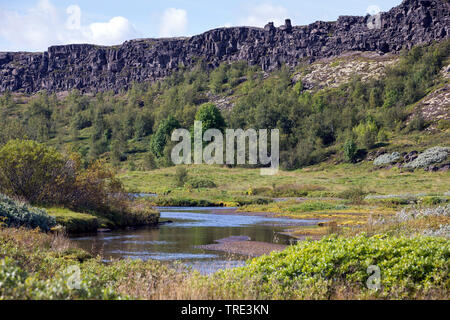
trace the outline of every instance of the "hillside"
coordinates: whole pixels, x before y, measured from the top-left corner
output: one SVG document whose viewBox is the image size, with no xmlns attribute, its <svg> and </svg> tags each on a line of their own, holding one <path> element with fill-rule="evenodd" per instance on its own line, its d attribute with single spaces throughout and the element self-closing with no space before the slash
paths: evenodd
<svg viewBox="0 0 450 320">
<path fill-rule="evenodd" d="M 94 92 L 112 90 L 117 93 L 129 89 L 133 82 L 146 82 L 161 79 L 182 68 L 190 68 L 201 61 L 210 69 L 217 68 L 222 62 L 245 61 L 266 71 L 273 71 L 285 64 L 292 68 L 297 66 L 301 60 L 312 61 L 317 59 L 338 56 L 348 51 L 366 51 L 384 53 L 397 53 L 404 48 L 409 49 L 415 45 L 448 38 L 450 34 L 450 3 L 444 0 L 405 0 L 398 6 L 380 15 L 379 24 L 370 17 L 342 16 L 335 22 L 327 22 L 319 21 L 307 26 L 291 26 L 288 20 L 284 26 L 276 28 L 270 22 L 264 29 L 249 27 L 240 27 L 216 29 L 188 38 L 146 39 L 131 40 L 113 47 L 104 47 L 86 44 L 49 47 L 48 51 L 42 53 L 6 52 L 0 53 L 0 91 L 35 93 L 41 90 L 52 92 L 68 91 L 75 89 L 85 92 Z"/>
<path fill-rule="evenodd" d="M 134 170 L 147 170 L 170 165 L 170 129 L 176 127 L 191 128 L 204 108 L 218 108 L 223 121 L 219 126 L 231 128 L 276 128 L 280 130 L 281 169 L 290 170 L 325 162 L 330 163 L 370 161 L 387 152 L 419 152 L 434 146 L 449 147 L 449 69 L 448 2 L 410 0 L 381 15 L 382 30 L 367 28 L 368 17 L 341 17 L 334 23 L 319 22 L 305 27 L 230 28 L 213 30 L 187 39 L 153 39 L 130 41 L 120 46 L 108 48 L 88 45 L 75 45 L 52 47 L 46 53 L 4 53 L 0 60 L 2 76 L 0 86 L 5 92 L 0 98 L 0 119 L 4 124 L 0 129 L 0 145 L 12 139 L 30 139 L 49 144 L 64 152 L 79 152 L 85 166 L 97 159 L 105 159 L 119 168 Z"/>
<path fill-rule="evenodd" d="M 416 47 L 398 54 L 381 54 L 365 52 L 348 52 L 337 57 L 320 59 L 312 63 L 301 63 L 293 70 L 283 67 L 270 73 L 244 62 L 223 63 L 217 68 L 211 71 L 201 62 L 191 69 L 181 70 L 158 82 L 135 85 L 125 93 L 106 92 L 95 95 L 82 94 L 77 89 L 68 93 L 49 94 L 45 92 L 30 96 L 25 94 L 8 92 L 0 98 L 0 119 L 4 124 L 0 129 L 0 144 L 15 138 L 27 138 L 50 144 L 65 152 L 71 150 L 80 153 L 86 164 L 95 159 L 104 158 L 120 167 L 143 170 L 170 165 L 170 141 L 167 123 L 175 119 L 178 127 L 190 128 L 202 107 L 209 103 L 219 108 L 228 128 L 277 128 L 281 130 L 281 165 L 283 169 L 294 169 L 322 162 L 362 161 L 367 155 L 369 159 L 380 152 L 395 151 L 401 152 L 420 151 L 437 145 L 449 146 L 448 122 L 449 118 L 448 88 L 449 84 L 448 74 L 450 42 L 446 40 L 436 44 Z M 344 153 L 345 143 L 353 143 L 356 148 L 351 156 Z M 151 146 L 157 141 L 159 146 L 156 150 Z"/>
<path fill-rule="evenodd" d="M 87 44 L 54 46 L 42 53 L 0 52 L 0 299 L 170 299 L 219 300 L 314 299 L 439 299 L 448 301 L 450 289 L 449 272 L 450 240 L 450 3 L 446 0 L 404 0 L 400 5 L 376 17 L 341 17 L 335 22 L 317 22 L 307 26 L 291 26 L 289 20 L 277 29 L 270 23 L 264 28 L 237 27 L 216 29 L 189 38 L 137 39 L 111 48 Z M 263 175 L 265 145 L 271 158 L 279 151 L 279 165 L 270 175 Z M 181 144 L 171 140 L 175 128 L 198 136 L 198 121 L 202 122 L 203 141 L 184 136 Z M 255 136 L 233 141 L 226 129 L 256 130 Z M 171 153 L 183 143 L 183 159 L 193 158 L 196 164 L 176 162 Z M 261 130 L 279 131 L 279 150 L 275 137 L 261 143 Z M 225 165 L 221 156 L 236 148 Z M 250 162 L 255 145 L 260 161 Z M 202 147 L 204 152 L 199 163 L 196 151 Z M 179 307 L 167 309 L 180 317 Z M 214 131 L 214 141 L 209 144 L 207 135 Z M 232 160 L 244 158 L 244 163 L 232 164 Z M 208 163 L 208 150 L 214 161 Z M 246 142 L 243 154 L 240 142 Z M 227 143 L 221 151 L 220 141 Z M 194 146 L 193 154 L 185 150 Z"/>
</svg>

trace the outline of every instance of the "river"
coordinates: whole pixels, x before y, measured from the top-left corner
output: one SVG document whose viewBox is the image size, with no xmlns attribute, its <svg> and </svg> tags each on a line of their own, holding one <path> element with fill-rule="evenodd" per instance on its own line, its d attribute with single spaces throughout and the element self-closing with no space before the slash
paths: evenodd
<svg viewBox="0 0 450 320">
<path fill-rule="evenodd" d="M 252 215 L 241 215 L 234 213 L 235 208 L 204 208 L 186 207 L 168 208 L 157 208 L 161 213 L 161 220 L 162 224 L 156 227 L 146 227 L 85 236 L 79 236 L 71 238 L 82 248 L 95 254 L 100 254 L 107 260 L 114 258 L 126 258 L 147 260 L 152 259 L 163 261 L 178 261 L 205 274 L 221 269 L 244 265 L 248 257 L 201 249 L 196 247 L 202 245 L 213 244 L 217 240 L 233 236 L 247 236 L 253 241 L 257 241 L 281 244 L 290 244 L 295 240 L 290 237 L 280 233 L 289 226 L 298 225 L 316 225 L 317 221 L 265 217 Z M 171 220 L 173 223 L 164 223 Z"/>
</svg>

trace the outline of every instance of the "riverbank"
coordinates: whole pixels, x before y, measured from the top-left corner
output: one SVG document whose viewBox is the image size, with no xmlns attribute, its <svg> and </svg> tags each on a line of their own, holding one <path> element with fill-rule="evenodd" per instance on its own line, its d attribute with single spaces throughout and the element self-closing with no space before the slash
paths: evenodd
<svg viewBox="0 0 450 320">
<path fill-rule="evenodd" d="M 206 276 L 185 269 L 179 265 L 164 264 L 153 260 L 148 261 L 124 259 L 105 263 L 101 256 L 96 257 L 78 248 L 75 243 L 61 236 L 42 233 L 35 230 L 0 227 L 0 283 L 0 299 L 191 299 L 253 299 L 388 299 L 448 299 L 448 257 L 450 250 L 449 242 L 442 238 L 377 236 L 328 237 L 319 241 L 303 241 L 280 252 L 276 252 L 254 259 L 246 266 L 219 272 Z M 379 290 L 371 290 L 364 286 L 369 276 L 366 271 L 370 264 L 376 264 L 384 275 L 389 273 L 389 277 L 381 277 Z M 74 268 L 80 271 L 80 282 L 77 290 L 69 286 Z"/>
<path fill-rule="evenodd" d="M 65 208 L 55 207 L 51 207 L 49 208 L 44 208 L 50 216 L 54 217 L 59 225 L 62 226 L 65 232 L 70 235 L 81 234 L 87 234 L 96 233 L 100 230 L 114 230 L 132 227 L 153 226 L 158 225 L 159 221 L 159 212 L 155 210 L 148 212 L 144 218 L 144 216 L 127 219 L 122 221 L 118 221 L 101 214 L 80 212 Z"/>
<path fill-rule="evenodd" d="M 280 171 L 274 176 L 261 176 L 259 169 L 229 168 L 221 166 L 198 165 L 194 166 L 183 166 L 187 171 L 188 178 L 195 180 L 203 179 L 213 181 L 214 188 L 192 188 L 187 185 L 182 187 L 176 186 L 176 168 L 172 167 L 145 172 L 127 171 L 119 174 L 120 179 L 129 191 L 158 193 L 158 197 L 147 199 L 155 205 L 162 204 L 169 206 L 181 204 L 238 207 L 237 213 L 245 215 L 251 214 L 264 216 L 300 219 L 316 219 L 329 222 L 327 225 L 290 228 L 286 233 L 300 239 L 311 238 L 317 239 L 323 236 L 348 229 L 361 228 L 371 220 L 390 217 L 400 210 L 414 206 L 429 206 L 442 204 L 450 201 L 447 188 L 450 177 L 450 171 L 430 172 L 422 170 L 404 171 L 396 168 L 375 170 L 371 163 L 339 164 L 324 163 L 295 171 Z"/>
<path fill-rule="evenodd" d="M 199 246 L 196 247 L 205 250 L 225 252 L 231 254 L 237 254 L 246 256 L 251 257 L 257 257 L 275 252 L 283 251 L 288 246 L 284 245 L 276 244 L 264 242 L 252 241 L 231 241 L 227 242 L 205 245 Z"/>
</svg>

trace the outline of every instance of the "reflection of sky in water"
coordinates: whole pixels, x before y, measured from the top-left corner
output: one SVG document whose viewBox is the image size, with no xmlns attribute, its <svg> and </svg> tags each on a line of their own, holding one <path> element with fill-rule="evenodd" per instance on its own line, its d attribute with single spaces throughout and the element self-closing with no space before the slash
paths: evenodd
<svg viewBox="0 0 450 320">
<path fill-rule="evenodd" d="M 124 244 L 131 244 L 148 245 L 159 245 L 168 244 L 171 242 L 165 241 L 148 241 L 130 240 L 126 240 L 128 241 L 123 241 Z"/>
<path fill-rule="evenodd" d="M 151 259 L 169 261 L 169 260 L 196 259 L 209 259 L 218 257 L 214 254 L 203 254 L 181 253 L 157 252 L 158 253 L 144 252 L 132 252 L 116 250 L 108 253 L 116 254 L 120 254 L 121 256 L 133 259 L 138 259 L 147 260 Z"/>
<path fill-rule="evenodd" d="M 203 274 L 210 274 L 220 270 L 232 268 L 241 267 L 245 265 L 246 264 L 245 260 L 216 260 L 212 263 L 211 261 L 200 261 L 186 262 L 184 263 L 185 265 L 194 269 L 198 271 Z"/>
<path fill-rule="evenodd" d="M 185 211 L 180 217 L 180 211 L 164 211 L 172 209 L 161 209 L 161 218 L 166 219 L 180 219 L 171 226 L 176 227 L 237 227 L 261 224 L 270 225 L 297 225 L 314 224 L 318 221 L 311 222 L 311 220 L 306 220 L 274 218 L 257 216 L 252 216 L 234 215 L 224 214 L 202 213 Z"/>
<path fill-rule="evenodd" d="M 109 235 L 104 234 L 100 234 L 96 236 L 95 235 L 96 240 L 106 241 L 115 240 L 126 239 L 135 238 L 139 238 L 139 235 L 125 235 L 109 236 L 110 233 L 107 234 Z M 91 236 L 87 236 L 89 237 L 76 237 L 71 239 L 71 240 L 80 241 L 88 240 L 92 240 L 94 238 Z"/>
<path fill-rule="evenodd" d="M 101 254 L 104 260 L 108 261 L 112 258 L 125 258 L 147 260 L 151 259 L 169 262 L 180 261 L 184 264 L 203 273 L 211 273 L 220 269 L 243 266 L 248 258 L 247 256 L 232 255 L 222 252 L 199 249 L 198 246 L 213 243 L 217 240 L 237 236 L 246 236 L 255 241 L 282 243 L 289 243 L 289 238 L 281 236 L 278 232 L 283 231 L 287 226 L 300 225 L 312 225 L 318 221 L 297 220 L 233 214 L 233 208 L 191 208 L 158 208 L 161 212 L 161 221 L 172 219 L 173 223 L 161 225 L 157 227 L 147 227 L 128 230 L 121 230 L 89 236 L 74 237 L 80 247 L 95 254 Z"/>
</svg>

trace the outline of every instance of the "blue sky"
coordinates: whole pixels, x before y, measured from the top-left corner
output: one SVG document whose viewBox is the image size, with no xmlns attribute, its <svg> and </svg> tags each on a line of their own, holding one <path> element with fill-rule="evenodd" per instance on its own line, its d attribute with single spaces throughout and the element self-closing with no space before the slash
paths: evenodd
<svg viewBox="0 0 450 320">
<path fill-rule="evenodd" d="M 107 45 L 119 44 L 126 40 L 144 37 L 188 36 L 198 34 L 217 27 L 243 25 L 262 26 L 269 21 L 274 21 L 278 26 L 287 18 L 291 18 L 294 25 L 305 25 L 318 20 L 331 21 L 335 20 L 341 15 L 365 15 L 368 11 L 377 10 L 386 11 L 399 4 L 402 0 L 298 0 L 268 1 L 260 0 L 240 1 L 236 0 L 216 1 L 199 0 L 195 1 L 177 0 L 156 1 L 152 0 L 124 0 L 118 1 L 104 0 L 0 0 L 0 51 L 44 51 L 51 45 L 74 43 L 91 43 Z"/>
</svg>

